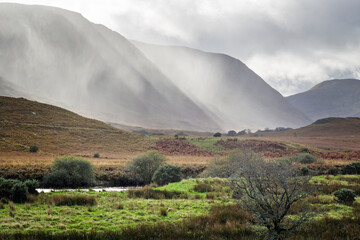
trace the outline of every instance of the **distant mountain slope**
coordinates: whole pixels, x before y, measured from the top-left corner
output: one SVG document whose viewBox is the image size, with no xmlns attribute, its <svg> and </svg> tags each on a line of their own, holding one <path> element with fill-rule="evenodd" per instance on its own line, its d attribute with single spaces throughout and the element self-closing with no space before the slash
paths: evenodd
<svg viewBox="0 0 360 240">
<path fill-rule="evenodd" d="M 303 113 L 296 109 L 283 98 L 283 96 L 271 87 L 262 79 L 244 64 L 240 61 L 227 55 L 203 52 L 198 50 L 182 47 L 173 47 L 152 45 L 133 41 L 134 45 L 140 49 L 166 76 L 170 80 L 200 106 L 205 106 L 217 116 L 221 117 L 220 124 L 223 129 L 234 129 L 274 127 L 282 126 L 291 127 L 296 127 L 303 126 L 311 122 Z"/>
<path fill-rule="evenodd" d="M 261 136 L 270 137 L 346 137 L 355 136 L 360 137 L 360 118 L 355 117 L 343 118 L 338 118 L 332 117 L 328 118 L 320 119 L 311 124 L 307 126 L 296 129 L 289 130 L 281 132 L 260 132 Z"/>
<path fill-rule="evenodd" d="M 131 125 L 159 128 L 159 127 L 192 130 L 219 130 L 220 128 L 210 116 L 209 112 L 200 108 L 160 72 L 154 64 L 147 60 L 142 53 L 125 38 L 103 26 L 94 24 L 83 18 L 80 14 L 57 8 L 41 6 L 33 6 L 16 4 L 0 3 L 0 76 L 3 80 L 0 84 L 0 94 L 12 96 L 24 96 L 16 90 L 20 87 L 25 90 L 26 94 L 36 100 L 46 99 L 46 103 L 58 103 L 74 111 L 81 112 L 98 119 Z"/>
<path fill-rule="evenodd" d="M 297 94 L 287 97 L 288 101 L 315 121 L 318 119 L 330 117 L 352 117 L 360 116 L 360 81 L 355 79 L 338 79 L 332 80 L 325 81 L 315 86 L 311 89 L 305 92 Z"/>
<path fill-rule="evenodd" d="M 141 135 L 134 134 L 114 128 L 102 122 L 95 120 L 86 118 L 64 109 L 50 105 L 27 100 L 23 98 L 13 98 L 0 96 L 0 151 L 14 151 L 19 150 L 28 151 L 29 145 L 37 145 L 42 152 L 61 154 L 66 153 L 84 153 L 93 154 L 96 152 L 131 152 L 144 151 L 148 143 L 145 141 Z"/>
</svg>

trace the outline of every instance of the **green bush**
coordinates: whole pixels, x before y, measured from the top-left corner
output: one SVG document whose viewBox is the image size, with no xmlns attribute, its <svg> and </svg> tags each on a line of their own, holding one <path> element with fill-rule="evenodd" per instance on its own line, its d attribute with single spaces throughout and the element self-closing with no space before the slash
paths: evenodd
<svg viewBox="0 0 360 240">
<path fill-rule="evenodd" d="M 95 185 L 96 181 L 95 179 L 94 168 L 90 162 L 84 159 L 79 157 L 69 156 L 64 157 L 56 159 L 51 168 L 51 173 L 44 175 L 44 185 L 50 187 L 59 187 L 57 188 L 69 187 L 73 188 L 80 187 L 86 187 Z"/>
<path fill-rule="evenodd" d="M 25 183 L 19 181 L 12 186 L 11 191 L 11 197 L 12 201 L 19 203 L 22 203 L 26 201 L 27 199 L 28 189 Z"/>
<path fill-rule="evenodd" d="M 334 196 L 336 197 L 338 201 L 345 203 L 353 203 L 355 200 L 356 195 L 354 191 L 349 189 L 344 188 L 339 190 L 338 190 L 334 192 Z"/>
<path fill-rule="evenodd" d="M 165 156 L 160 153 L 156 151 L 150 151 L 146 153 L 139 156 L 138 156 L 134 159 L 128 164 L 127 169 L 134 174 L 142 179 L 145 184 L 150 183 L 155 172 L 165 161 Z"/>
<path fill-rule="evenodd" d="M 167 216 L 168 214 L 168 212 L 166 208 L 162 207 L 161 209 L 160 207 L 160 215 L 163 216 Z"/>
<path fill-rule="evenodd" d="M 152 181 L 159 185 L 165 185 L 169 183 L 182 181 L 181 180 L 181 169 L 179 166 L 167 165 L 163 165 L 165 166 L 160 166 L 155 172 L 153 176 Z"/>
<path fill-rule="evenodd" d="M 212 136 L 217 137 L 221 137 L 223 135 L 219 132 L 216 133 Z"/>
<path fill-rule="evenodd" d="M 100 154 L 98 153 L 96 153 L 92 156 L 95 158 L 99 158 L 100 156 Z"/>
<path fill-rule="evenodd" d="M 29 151 L 34 153 L 38 151 L 40 149 L 35 145 L 31 145 L 29 149 Z"/>
<path fill-rule="evenodd" d="M 341 170 L 342 174 L 360 174 L 360 162 L 354 162 L 348 165 L 344 166 L 343 166 Z"/>
<path fill-rule="evenodd" d="M 245 150 L 235 150 L 229 153 L 227 156 L 220 158 L 217 157 L 212 160 L 206 169 L 205 172 L 202 173 L 202 177 L 211 177 L 228 178 L 232 176 L 237 172 L 243 161 L 251 161 L 258 158 L 259 156 L 260 155 L 248 149 L 243 149 Z"/>
<path fill-rule="evenodd" d="M 39 186 L 39 182 L 37 180 L 29 179 L 24 182 L 28 189 L 28 193 L 32 194 L 36 194 L 37 193 L 36 188 L 40 187 Z"/>
<path fill-rule="evenodd" d="M 38 182 L 35 180 L 28 180 L 24 182 L 20 181 L 20 180 L 0 178 L 0 198 L 3 199 L 9 199 L 15 202 L 21 203 L 26 201 L 27 200 L 27 196 L 29 192 L 29 186 L 30 188 L 31 193 L 35 193 L 36 191 L 37 190 L 32 187 L 37 187 Z"/>
<path fill-rule="evenodd" d="M 302 153 L 297 155 L 293 157 L 292 156 L 292 160 L 298 163 L 307 164 L 315 163 L 316 161 L 316 157 L 308 153 Z"/>
<path fill-rule="evenodd" d="M 305 166 L 304 166 L 300 168 L 300 171 L 303 176 L 304 174 L 304 176 L 309 174 L 309 168 Z"/>
</svg>

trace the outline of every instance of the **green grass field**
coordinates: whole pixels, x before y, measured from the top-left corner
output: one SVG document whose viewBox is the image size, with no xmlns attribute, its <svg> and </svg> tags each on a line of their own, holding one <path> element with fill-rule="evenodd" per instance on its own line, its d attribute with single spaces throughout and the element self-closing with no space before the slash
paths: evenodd
<svg viewBox="0 0 360 240">
<path fill-rule="evenodd" d="M 190 179 L 160 187 L 154 187 L 153 190 L 164 191 L 174 191 L 184 193 L 184 197 L 173 199 L 156 199 L 134 198 L 129 197 L 127 192 L 109 192 L 79 191 L 40 193 L 33 201 L 22 204 L 3 204 L 0 210 L 0 234 L 35 231 L 45 231 L 56 233 L 74 230 L 87 232 L 96 231 L 118 231 L 127 227 L 134 227 L 139 224 L 146 224 L 153 225 L 157 223 L 177 223 L 185 219 L 190 219 L 197 216 L 207 216 L 212 207 L 222 205 L 233 205 L 237 202 L 231 198 L 232 194 L 224 179 Z M 352 218 L 360 209 L 360 201 L 358 197 L 353 205 L 346 205 L 337 202 L 332 193 L 329 193 L 326 187 L 337 186 L 334 190 L 346 186 L 360 188 L 359 181 L 360 177 L 356 175 L 318 176 L 312 178 L 312 184 L 319 186 L 319 191 L 315 194 L 310 196 L 301 203 L 309 205 L 313 214 L 312 221 L 319 221 L 324 218 L 339 219 L 346 217 Z M 54 195 L 75 195 L 95 196 L 97 202 L 96 206 L 56 206 L 52 200 Z M 202 184 L 213 186 L 208 192 L 195 191 L 193 187 Z M 298 206 L 294 206 L 293 215 L 296 215 Z"/>
</svg>

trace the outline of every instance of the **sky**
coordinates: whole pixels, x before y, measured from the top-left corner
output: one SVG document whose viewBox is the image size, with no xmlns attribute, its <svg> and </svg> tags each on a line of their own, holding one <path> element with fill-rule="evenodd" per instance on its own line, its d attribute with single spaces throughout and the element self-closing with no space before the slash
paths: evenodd
<svg viewBox="0 0 360 240">
<path fill-rule="evenodd" d="M 54 6 L 78 12 L 94 23 L 102 24 L 130 39 L 151 43 L 165 45 L 178 45 L 191 47 L 206 51 L 224 53 L 239 59 L 260 76 L 270 85 L 285 96 L 308 90 L 316 84 L 325 80 L 340 78 L 360 78 L 360 0 L 213 0 L 59 0 L 6 0 L 0 2 L 12 2 Z"/>
</svg>

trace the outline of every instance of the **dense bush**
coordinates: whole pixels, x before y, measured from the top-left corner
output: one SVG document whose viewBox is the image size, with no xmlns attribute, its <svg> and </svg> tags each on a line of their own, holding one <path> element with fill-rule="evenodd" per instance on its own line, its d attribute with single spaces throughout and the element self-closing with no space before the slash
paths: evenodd
<svg viewBox="0 0 360 240">
<path fill-rule="evenodd" d="M 339 190 L 338 190 L 334 192 L 334 196 L 336 197 L 338 201 L 345 203 L 353 203 L 355 200 L 356 195 L 354 191 L 349 189 L 344 188 Z"/>
<path fill-rule="evenodd" d="M 219 132 L 216 133 L 212 136 L 217 137 L 221 137 L 223 135 Z"/>
<path fill-rule="evenodd" d="M 98 153 L 96 153 L 92 156 L 95 158 L 99 158 L 100 156 L 100 154 Z"/>
<path fill-rule="evenodd" d="M 309 168 L 305 166 L 304 166 L 300 168 L 300 171 L 303 176 L 304 174 L 304 176 L 309 174 Z"/>
<path fill-rule="evenodd" d="M 38 146 L 34 145 L 31 145 L 29 149 L 29 151 L 34 153 L 38 151 L 39 150 Z"/>
<path fill-rule="evenodd" d="M 302 153 L 297 155 L 293 157 L 292 156 L 292 160 L 298 163 L 307 164 L 315 163 L 316 161 L 316 157 L 308 153 Z"/>
<path fill-rule="evenodd" d="M 179 166 L 167 165 L 163 165 L 165 166 L 160 166 L 155 172 L 153 176 L 152 181 L 159 185 L 165 185 L 169 183 L 181 181 L 181 169 Z"/>
<path fill-rule="evenodd" d="M 342 174 L 360 174 L 360 162 L 355 162 L 348 165 L 344 166 L 343 166 L 341 170 Z"/>
<path fill-rule="evenodd" d="M 37 193 L 36 188 L 40 187 L 39 186 L 39 182 L 37 180 L 33 180 L 29 179 L 24 182 L 28 189 L 28 193 L 32 194 L 36 194 Z"/>
<path fill-rule="evenodd" d="M 8 179 L 0 178 L 0 199 L 9 199 L 15 202 L 21 203 L 26 201 L 28 193 L 36 193 L 36 188 L 38 184 L 39 183 L 35 180 L 27 181 L 23 182 L 18 180 L 12 179 Z M 28 183 L 30 187 L 30 192 L 29 190 Z"/>
<path fill-rule="evenodd" d="M 138 156 L 129 163 L 127 167 L 128 170 L 136 175 L 142 179 L 144 183 L 150 183 L 155 172 L 165 161 L 165 156 L 160 153 L 156 151 L 150 151 L 146 153 L 139 156 Z"/>
<path fill-rule="evenodd" d="M 90 162 L 82 158 L 71 156 L 66 156 L 61 158 L 57 158 L 51 168 L 52 169 L 51 173 L 44 175 L 44 186 L 63 188 L 61 187 L 83 187 L 92 186 L 96 183 L 95 179 L 94 168 Z"/>
<path fill-rule="evenodd" d="M 25 183 L 19 181 L 12 186 L 11 191 L 11 200 L 18 203 L 22 203 L 26 201 L 27 199 L 28 189 Z"/>
<path fill-rule="evenodd" d="M 235 150 L 231 152 L 226 156 L 221 158 L 214 158 L 206 169 L 202 174 L 203 177 L 211 177 L 228 178 L 234 175 L 238 170 L 241 163 L 244 159 L 250 160 L 255 159 L 260 155 L 248 149 L 243 149 L 245 150 Z"/>
<path fill-rule="evenodd" d="M 79 195 L 59 194 L 55 195 L 53 195 L 52 199 L 53 203 L 57 206 L 71 206 L 75 205 L 92 206 L 96 205 L 97 203 L 95 196 Z"/>
</svg>

